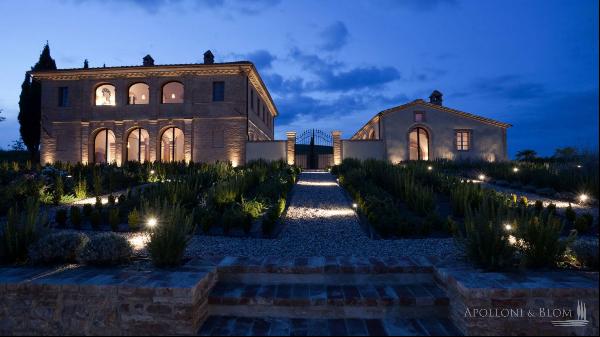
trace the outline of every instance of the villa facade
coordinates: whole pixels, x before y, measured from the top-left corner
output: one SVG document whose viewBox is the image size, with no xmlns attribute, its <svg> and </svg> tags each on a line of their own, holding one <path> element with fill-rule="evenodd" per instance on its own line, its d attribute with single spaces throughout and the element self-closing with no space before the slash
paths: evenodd
<svg viewBox="0 0 600 337">
<path fill-rule="evenodd" d="M 343 157 L 388 159 L 392 162 L 397 162 L 409 160 L 430 160 L 439 159 L 462 160 L 481 160 L 492 161 L 507 160 L 507 129 L 512 125 L 505 123 L 446 107 L 442 105 L 442 94 L 436 90 L 431 94 L 429 103 L 420 99 L 395 107 L 380 112 L 371 119 L 347 141 L 344 140 Z"/>
<path fill-rule="evenodd" d="M 255 67 L 251 62 L 214 63 L 214 56 L 207 50 L 202 64 L 156 65 L 149 55 L 145 57 L 141 66 L 64 69 L 31 73 L 32 78 L 42 83 L 42 103 L 40 159 L 42 164 L 55 162 L 112 163 L 120 164 L 126 161 L 188 161 L 201 162 L 230 161 L 234 165 L 246 163 L 246 146 L 248 142 L 273 140 L 275 119 L 279 112 Z"/>
</svg>

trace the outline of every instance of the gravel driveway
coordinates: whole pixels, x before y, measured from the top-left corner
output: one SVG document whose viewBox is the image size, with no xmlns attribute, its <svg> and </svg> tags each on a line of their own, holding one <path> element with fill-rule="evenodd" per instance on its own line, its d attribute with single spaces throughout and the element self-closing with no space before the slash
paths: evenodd
<svg viewBox="0 0 600 337">
<path fill-rule="evenodd" d="M 408 256 L 432 256 L 445 257 L 458 255 L 453 239 L 447 238 L 388 240 L 372 240 L 365 234 L 353 209 L 343 190 L 336 182 L 334 176 L 327 172 L 305 172 L 300 175 L 298 183 L 294 187 L 290 204 L 284 218 L 284 228 L 276 239 L 231 238 L 203 236 L 195 236 L 188 247 L 187 256 L 203 256 L 212 255 L 302 257 L 311 256 L 361 256 L 365 257 Z"/>
</svg>

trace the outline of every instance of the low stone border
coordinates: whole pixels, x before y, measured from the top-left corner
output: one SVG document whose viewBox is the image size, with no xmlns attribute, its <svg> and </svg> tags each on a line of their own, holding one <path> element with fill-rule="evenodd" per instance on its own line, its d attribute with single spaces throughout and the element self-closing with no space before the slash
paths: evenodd
<svg viewBox="0 0 600 337">
<path fill-rule="evenodd" d="M 215 268 L 191 265 L 172 270 L 135 271 L 123 269 L 105 269 L 75 266 L 71 269 L 55 271 L 39 268 L 0 268 L 0 335 L 177 335 L 191 335 L 196 333 L 208 315 L 207 302 L 208 293 L 216 281 Z"/>
<path fill-rule="evenodd" d="M 598 335 L 599 304 L 598 299 L 598 273 L 589 273 L 565 271 L 506 273 L 483 272 L 469 268 L 461 269 L 435 268 L 434 278 L 446 291 L 450 299 L 450 320 L 466 335 Z M 578 317 L 577 307 L 580 303 L 585 305 L 586 313 L 578 312 L 583 317 Z M 589 322 L 572 321 L 583 319 Z M 577 324 L 584 326 L 567 326 Z"/>
</svg>

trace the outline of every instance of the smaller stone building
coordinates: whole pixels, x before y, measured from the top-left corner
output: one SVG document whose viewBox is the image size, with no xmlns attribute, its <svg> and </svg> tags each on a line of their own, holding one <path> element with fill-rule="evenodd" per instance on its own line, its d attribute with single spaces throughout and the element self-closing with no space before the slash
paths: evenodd
<svg viewBox="0 0 600 337">
<path fill-rule="evenodd" d="M 369 120 L 360 130 L 353 135 L 349 141 L 344 140 L 341 151 L 344 158 L 386 158 L 391 161 L 447 159 L 454 160 L 480 160 L 495 161 L 507 159 L 507 129 L 512 125 L 443 106 L 442 94 L 436 90 L 431 94 L 429 103 L 421 99 L 382 111 Z"/>
<path fill-rule="evenodd" d="M 32 79 L 40 82 L 42 87 L 41 116 L 41 164 L 59 161 L 66 162 L 100 163 L 113 162 L 119 165 L 126 161 L 187 161 L 202 162 L 229 161 L 236 165 L 246 163 L 246 143 L 273 140 L 275 119 L 278 114 L 275 104 L 254 65 L 247 61 L 224 63 L 214 63 L 214 56 L 208 50 L 204 55 L 204 63 L 196 64 L 156 65 L 149 55 L 144 57 L 142 65 L 136 66 L 66 69 L 32 72 Z"/>
</svg>

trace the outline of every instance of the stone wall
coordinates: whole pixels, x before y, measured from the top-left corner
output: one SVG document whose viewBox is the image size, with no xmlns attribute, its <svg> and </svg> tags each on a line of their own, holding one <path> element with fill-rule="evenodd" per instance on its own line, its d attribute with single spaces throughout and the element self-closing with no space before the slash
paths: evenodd
<svg viewBox="0 0 600 337">
<path fill-rule="evenodd" d="M 342 140 L 342 153 L 344 159 L 351 158 L 363 160 L 368 159 L 376 159 L 381 160 L 385 159 L 385 151 L 383 142 L 378 140 Z"/>
<path fill-rule="evenodd" d="M 450 320 L 466 335 L 525 335 L 529 336 L 542 335 L 598 335 L 599 330 L 598 273 L 589 274 L 564 271 L 555 272 L 488 273 L 466 269 L 452 269 L 436 268 L 435 273 L 436 281 L 445 288 L 450 301 Z M 584 327 L 570 327 L 556 326 L 553 321 L 577 320 L 577 303 L 584 303 L 587 311 L 585 317 L 588 321 Z"/>
<path fill-rule="evenodd" d="M 208 315 L 208 292 L 217 280 L 215 269 L 188 267 L 172 271 L 149 271 L 145 272 L 109 269 L 78 268 L 57 272 L 47 273 L 39 268 L 0 268 L 2 279 L 0 285 L 0 335 L 195 335 Z"/>
<path fill-rule="evenodd" d="M 246 147 L 246 162 L 253 160 L 259 159 L 263 159 L 268 161 L 272 161 L 283 160 L 287 162 L 287 142 L 282 140 L 283 141 L 267 141 L 251 142 L 247 142 Z"/>
</svg>

